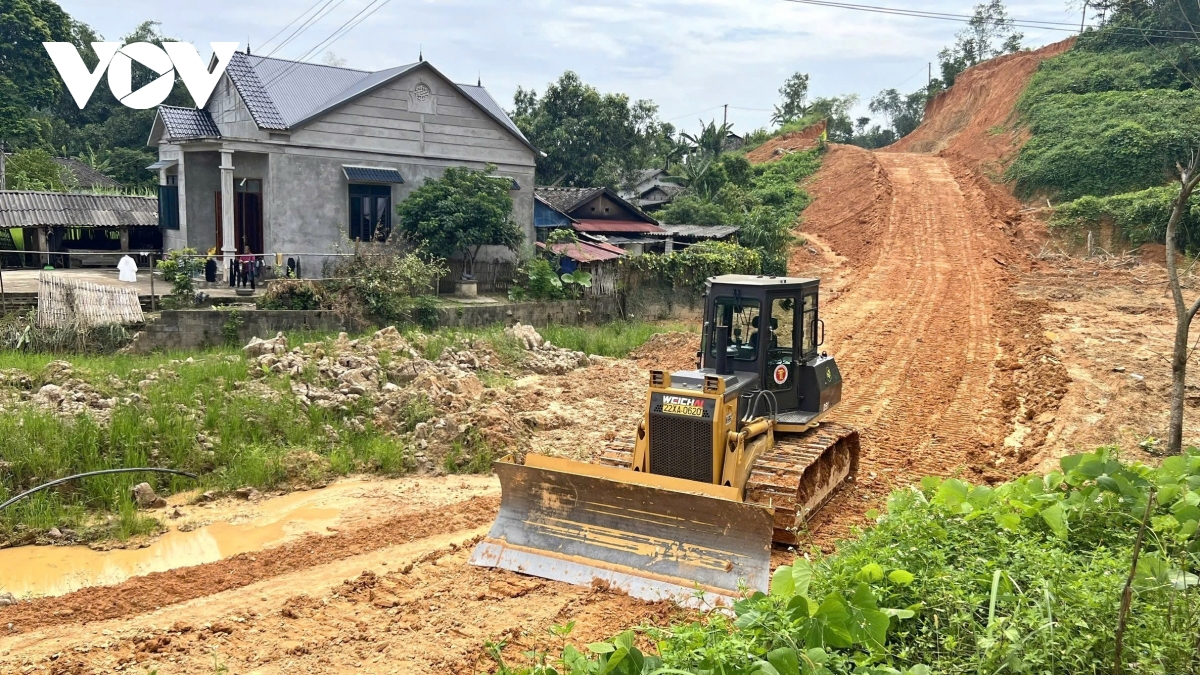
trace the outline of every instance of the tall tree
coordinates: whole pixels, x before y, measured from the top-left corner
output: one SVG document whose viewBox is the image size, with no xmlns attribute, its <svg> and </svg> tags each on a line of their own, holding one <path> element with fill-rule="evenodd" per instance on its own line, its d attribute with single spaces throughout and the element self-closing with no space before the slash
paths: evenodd
<svg viewBox="0 0 1200 675">
<path fill-rule="evenodd" d="M 807 100 L 809 88 L 809 75 L 801 72 L 796 72 L 786 80 L 784 84 L 779 90 L 781 102 L 775 106 L 771 119 L 772 123 L 781 126 L 801 118 L 807 113 Z"/>
<path fill-rule="evenodd" d="M 1190 327 L 1195 316 L 1200 309 L 1200 296 L 1189 304 L 1185 302 L 1177 261 L 1177 232 L 1184 215 L 1190 210 L 1190 199 L 1200 182 L 1200 148 L 1192 150 L 1187 166 L 1178 165 L 1179 193 L 1173 202 L 1165 233 L 1166 257 L 1169 283 L 1176 319 L 1176 327 L 1171 358 L 1172 378 L 1167 453 L 1172 454 L 1181 454 L 1183 445 L 1183 417 L 1186 388 L 1186 371 L 1191 354 L 1190 343 Z"/>
<path fill-rule="evenodd" d="M 925 89 L 921 89 L 907 95 L 903 95 L 893 88 L 881 92 L 871 99 L 868 106 L 872 113 L 883 115 L 887 122 L 887 126 L 893 131 L 897 139 L 905 136 L 917 128 L 923 119 L 926 103 L 928 99 Z"/>
<path fill-rule="evenodd" d="M 50 59 L 41 43 L 45 41 L 70 41 L 73 21 L 57 4 L 45 0 L 0 0 L 0 135 L 10 139 L 28 135 L 32 128 L 30 114 L 32 110 L 49 107 L 56 103 L 61 93 L 61 83 Z"/>
<path fill-rule="evenodd" d="M 946 88 L 952 86 L 961 72 L 977 64 L 1000 55 L 1020 51 L 1024 34 L 1016 31 L 1013 23 L 1002 0 L 991 0 L 987 3 L 975 5 L 973 15 L 967 26 L 957 33 L 955 44 L 942 50 L 939 54 L 940 67 L 942 76 L 939 84 Z"/>
<path fill-rule="evenodd" d="M 671 150 L 674 127 L 657 119 L 657 107 L 652 101 L 640 100 L 632 102 L 625 94 L 602 94 L 596 88 L 586 84 L 573 72 L 567 71 L 539 96 L 536 91 L 519 88 L 514 97 L 513 120 L 534 145 L 546 155 L 538 161 L 537 174 L 539 183 L 572 186 L 605 186 L 618 188 L 632 181 L 639 170 L 664 162 Z"/>
<path fill-rule="evenodd" d="M 830 141 L 841 143 L 849 143 L 853 137 L 854 127 L 850 112 L 860 99 L 854 94 L 844 96 L 838 97 L 820 97 L 814 100 L 808 107 L 807 114 L 813 117 L 825 118 L 827 126 L 827 134 Z"/>
</svg>

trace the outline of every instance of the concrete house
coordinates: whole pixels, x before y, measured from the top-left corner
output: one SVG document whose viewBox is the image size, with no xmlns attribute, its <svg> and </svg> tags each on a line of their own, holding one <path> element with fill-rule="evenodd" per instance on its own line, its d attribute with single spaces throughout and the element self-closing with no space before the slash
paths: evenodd
<svg viewBox="0 0 1200 675">
<path fill-rule="evenodd" d="M 396 205 L 427 178 L 440 176 L 447 167 L 497 165 L 497 174 L 511 183 L 515 220 L 525 227 L 528 242 L 534 242 L 533 195 L 536 150 L 483 86 L 456 84 L 424 61 L 375 72 L 264 57 L 236 52 L 203 110 L 160 106 L 148 143 L 158 148 L 159 193 L 164 249 L 191 247 L 202 252 L 214 247 L 225 256 L 249 248 L 253 253 L 322 254 L 353 240 L 370 241 L 391 230 Z"/>
</svg>

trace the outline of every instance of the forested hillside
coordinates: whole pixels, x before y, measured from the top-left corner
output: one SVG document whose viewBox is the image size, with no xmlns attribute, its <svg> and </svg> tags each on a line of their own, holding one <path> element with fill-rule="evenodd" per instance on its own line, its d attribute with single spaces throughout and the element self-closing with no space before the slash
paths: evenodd
<svg viewBox="0 0 1200 675">
<path fill-rule="evenodd" d="M 170 39 L 160 35 L 158 22 L 146 21 L 122 37 L 100 36 L 89 26 L 74 19 L 52 0 L 0 0 L 0 140 L 4 140 L 6 150 L 13 153 L 7 168 L 7 189 L 59 190 L 70 189 L 72 177 L 50 161 L 52 156 L 75 157 L 133 190 L 153 186 L 156 177 L 145 169 L 157 156 L 146 144 L 155 110 L 133 110 L 119 104 L 102 80 L 85 109 L 81 110 L 68 93 L 41 42 L 48 41 L 70 42 L 76 45 L 90 69 L 97 63 L 89 43 L 109 39 L 127 43 L 143 41 L 157 44 Z M 166 103 L 190 106 L 190 100 L 180 80 Z M 151 72 L 134 62 L 134 89 L 151 79 Z"/>
<path fill-rule="evenodd" d="M 1189 28 L 1197 18 L 1180 13 L 1187 3 L 1123 3 L 1119 6 L 1104 29 L 1083 34 L 1070 51 L 1043 63 L 1020 100 L 1019 114 L 1031 137 L 1007 172 L 1017 194 L 1024 198 L 1042 197 L 1061 202 L 1053 223 L 1060 228 L 1091 224 L 1112 219 L 1133 243 L 1162 239 L 1170 200 L 1179 188 L 1171 186 L 1176 164 L 1200 143 L 1200 93 L 1196 88 L 1200 37 Z M 1200 238 L 1185 229 L 1183 236 L 1189 248 L 1196 248 Z M 1200 223 L 1193 212 L 1190 225 Z M 1188 11 L 1200 13 L 1194 2 Z"/>
</svg>

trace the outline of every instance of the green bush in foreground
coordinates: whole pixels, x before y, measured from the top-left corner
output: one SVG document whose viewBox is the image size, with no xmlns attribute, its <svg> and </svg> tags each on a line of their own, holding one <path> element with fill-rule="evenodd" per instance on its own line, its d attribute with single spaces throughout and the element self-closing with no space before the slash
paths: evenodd
<svg viewBox="0 0 1200 675">
<path fill-rule="evenodd" d="M 503 666 L 500 672 L 592 674 L 700 673 L 788 675 L 803 673 L 1112 673 L 1120 600 L 1132 564 L 1134 542 L 1149 501 L 1151 514 L 1133 585 L 1133 600 L 1124 637 L 1125 673 L 1193 673 L 1200 669 L 1200 591 L 1196 574 L 1200 565 L 1200 450 L 1165 459 L 1161 467 L 1121 464 L 1110 449 L 1095 452 L 1062 459 L 1061 470 L 1042 476 L 1027 476 L 996 487 L 974 486 L 957 479 L 925 479 L 920 486 L 895 492 L 878 524 L 831 555 L 776 569 L 768 596 L 759 592 L 735 604 L 732 614 L 713 610 L 694 622 L 638 630 L 657 645 L 657 656 L 637 651 L 632 631 L 611 642 L 588 644 L 586 652 L 568 646 L 557 661 L 530 653 L 537 666 L 518 672 Z"/>
</svg>

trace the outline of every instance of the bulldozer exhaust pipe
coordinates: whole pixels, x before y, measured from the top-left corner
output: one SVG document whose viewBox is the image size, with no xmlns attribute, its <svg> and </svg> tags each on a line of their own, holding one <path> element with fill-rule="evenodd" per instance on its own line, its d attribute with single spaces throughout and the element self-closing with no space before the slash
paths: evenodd
<svg viewBox="0 0 1200 675">
<path fill-rule="evenodd" d="M 472 551 L 471 564 L 508 570 L 577 585 L 600 586 L 649 601 L 670 600 L 686 606 L 703 607 L 733 603 L 743 590 L 768 590 L 774 509 L 742 502 L 737 489 L 580 462 L 530 455 L 523 466 L 504 459 L 493 465 L 503 486 L 500 513 L 487 537 Z"/>
</svg>

